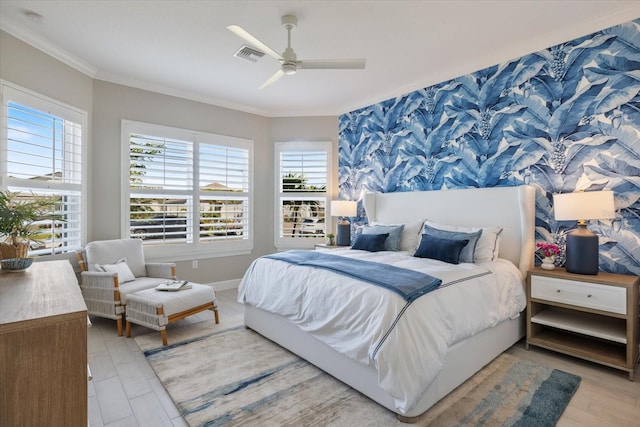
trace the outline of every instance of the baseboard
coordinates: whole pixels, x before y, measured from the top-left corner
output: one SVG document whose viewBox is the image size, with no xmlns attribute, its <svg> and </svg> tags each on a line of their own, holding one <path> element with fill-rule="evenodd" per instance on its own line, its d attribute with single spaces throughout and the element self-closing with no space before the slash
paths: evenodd
<svg viewBox="0 0 640 427">
<path fill-rule="evenodd" d="M 208 283 L 206 284 L 213 287 L 218 291 L 234 289 L 237 289 L 241 280 L 242 279 L 235 279 L 231 280 L 224 281 L 218 282 Z"/>
</svg>

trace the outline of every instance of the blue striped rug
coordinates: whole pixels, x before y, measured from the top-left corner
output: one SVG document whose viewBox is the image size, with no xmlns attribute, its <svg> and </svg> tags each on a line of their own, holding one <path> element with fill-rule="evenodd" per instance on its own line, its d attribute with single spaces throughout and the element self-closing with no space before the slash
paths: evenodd
<svg viewBox="0 0 640 427">
<path fill-rule="evenodd" d="M 305 361 L 252 331 L 240 326 L 163 347 L 145 351 L 145 356 L 190 426 L 287 426 L 329 425 L 353 427 L 367 425 L 390 426 L 407 426 L 397 421 L 394 414 Z M 554 426 L 579 386 L 580 377 L 532 363 L 504 353 L 424 414 L 415 425 L 422 426 Z"/>
</svg>

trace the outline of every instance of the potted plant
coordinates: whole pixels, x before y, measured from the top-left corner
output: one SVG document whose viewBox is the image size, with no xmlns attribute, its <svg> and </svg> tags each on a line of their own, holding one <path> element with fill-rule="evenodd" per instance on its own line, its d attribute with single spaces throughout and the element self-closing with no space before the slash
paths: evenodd
<svg viewBox="0 0 640 427">
<path fill-rule="evenodd" d="M 555 267 L 555 257 L 561 253 L 561 252 L 558 246 L 554 244 L 543 242 L 537 242 L 536 245 L 536 254 L 540 256 L 542 260 L 541 268 L 548 270 L 553 270 Z"/>
<path fill-rule="evenodd" d="M 34 221 L 49 220 L 62 220 L 61 216 L 51 213 L 57 202 L 57 197 L 41 197 L 33 195 L 27 196 L 18 192 L 0 191 L 0 240 L 4 239 L 0 244 L 0 259 L 21 258 L 26 258 L 31 242 L 38 241 L 41 232 L 33 226 Z"/>
<path fill-rule="evenodd" d="M 331 246 L 335 245 L 335 241 L 334 239 L 335 237 L 333 233 L 328 233 L 327 235 L 326 233 L 327 240 L 327 244 Z"/>
</svg>

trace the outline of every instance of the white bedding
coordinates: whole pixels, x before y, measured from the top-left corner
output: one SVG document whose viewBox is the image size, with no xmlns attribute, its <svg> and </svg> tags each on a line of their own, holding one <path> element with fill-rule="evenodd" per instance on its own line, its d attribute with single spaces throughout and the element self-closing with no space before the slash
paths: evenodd
<svg viewBox="0 0 640 427">
<path fill-rule="evenodd" d="M 442 279 L 443 284 L 439 289 L 416 300 L 410 304 L 394 292 L 329 271 L 298 266 L 282 261 L 260 258 L 251 265 L 240 284 L 238 297 L 239 301 L 282 316 L 303 330 L 348 357 L 361 363 L 375 367 L 380 387 L 392 396 L 399 411 L 404 412 L 411 408 L 425 391 L 441 370 L 448 350 L 455 343 L 493 326 L 506 319 L 518 317 L 526 304 L 521 273 L 511 262 L 499 259 L 488 263 L 454 265 L 435 260 L 413 257 L 407 252 L 370 252 L 345 249 L 331 250 L 331 254 L 381 262 L 423 272 Z"/>
</svg>

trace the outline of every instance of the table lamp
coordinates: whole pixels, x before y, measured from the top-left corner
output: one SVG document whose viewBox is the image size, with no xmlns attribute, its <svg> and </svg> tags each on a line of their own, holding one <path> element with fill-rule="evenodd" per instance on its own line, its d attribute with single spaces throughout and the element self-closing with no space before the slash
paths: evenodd
<svg viewBox="0 0 640 427">
<path fill-rule="evenodd" d="M 570 220 L 578 220 L 578 228 L 568 233 L 566 237 L 566 256 L 565 267 L 568 272 L 579 274 L 585 274 L 596 275 L 599 270 L 599 245 L 598 236 L 586 228 L 585 220 L 598 219 L 609 219 L 615 217 L 614 197 L 613 191 L 602 191 L 580 192 L 553 195 L 554 218 L 559 221 Z"/>
<path fill-rule="evenodd" d="M 357 202 L 353 201 L 335 200 L 331 202 L 331 215 L 341 217 L 341 221 L 337 224 L 336 243 L 337 246 L 351 246 L 351 240 L 350 231 L 351 227 L 349 221 L 345 218 L 355 216 L 357 212 Z"/>
</svg>

